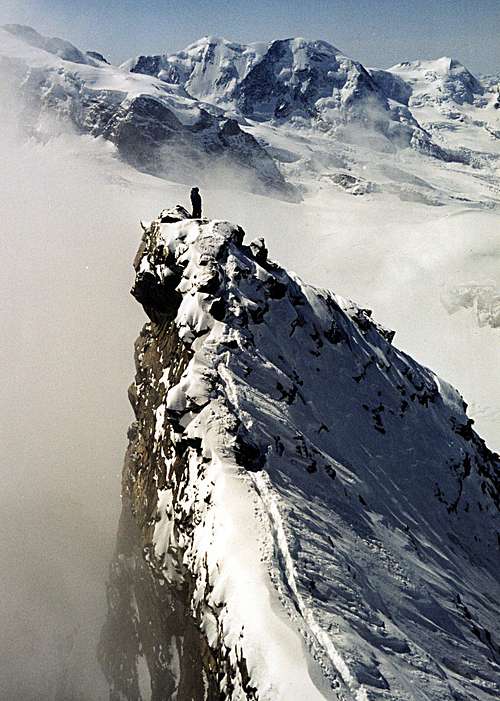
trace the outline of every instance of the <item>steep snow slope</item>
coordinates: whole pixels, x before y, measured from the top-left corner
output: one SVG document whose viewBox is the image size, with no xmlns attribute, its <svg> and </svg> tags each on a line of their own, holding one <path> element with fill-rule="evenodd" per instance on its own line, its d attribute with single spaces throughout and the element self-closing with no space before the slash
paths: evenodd
<svg viewBox="0 0 500 701">
<path fill-rule="evenodd" d="M 129 392 L 136 416 L 124 471 L 124 489 L 153 575 L 133 578 L 143 554 L 122 531 L 110 587 L 110 615 L 103 641 L 105 667 L 117 698 L 146 698 L 150 684 L 159 694 L 163 682 L 171 698 L 186 698 L 176 694 L 195 648 L 201 651 L 196 672 L 203 698 L 280 699 L 490 700 L 499 694 L 498 565 L 498 459 L 474 432 L 459 393 L 391 345 L 393 334 L 374 323 L 367 311 L 325 290 L 310 287 L 269 261 L 261 239 L 245 247 L 242 228 L 220 221 L 191 221 L 179 207 L 147 226 L 135 263 L 136 277 L 133 293 L 151 317 L 136 344 L 137 377 Z M 200 630 L 188 640 L 178 629 L 157 641 L 149 629 L 147 645 L 142 637 L 156 605 L 160 617 L 161 602 L 173 597 Z M 133 611 L 129 630 L 123 631 L 123 611 Z"/>
<path fill-rule="evenodd" d="M 212 37 L 203 37 L 181 51 L 171 55 L 167 54 L 154 56 L 139 56 L 124 63 L 121 67 L 134 73 L 141 73 L 158 77 L 164 82 L 183 85 L 192 96 L 205 101 L 228 105 L 238 84 L 261 58 L 268 48 L 268 44 L 260 43 L 246 45 L 230 42 L 222 38 Z"/>
<path fill-rule="evenodd" d="M 47 132 L 47 122 L 53 131 L 57 118 L 60 129 L 74 127 L 81 132 L 103 137 L 113 142 L 124 159 L 140 170 L 184 181 L 194 178 L 203 180 L 208 153 L 212 168 L 217 161 L 221 169 L 231 166 L 236 184 L 240 182 L 242 188 L 271 193 L 286 198 L 295 198 L 295 189 L 286 183 L 272 159 L 251 135 L 241 130 L 236 121 L 226 118 L 217 109 L 208 111 L 181 88 L 147 76 L 132 74 L 87 55 L 61 40 L 47 39 L 30 28 L 7 24 L 0 32 L 0 63 L 2 80 L 20 89 L 25 101 L 21 121 L 28 133 L 41 138 L 50 138 L 52 131 Z"/>
</svg>

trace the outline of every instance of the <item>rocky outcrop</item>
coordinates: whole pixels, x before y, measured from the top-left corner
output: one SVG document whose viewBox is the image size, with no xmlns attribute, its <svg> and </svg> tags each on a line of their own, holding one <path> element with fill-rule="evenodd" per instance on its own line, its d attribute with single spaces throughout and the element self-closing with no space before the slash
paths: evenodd
<svg viewBox="0 0 500 701">
<path fill-rule="evenodd" d="M 409 83 L 408 83 L 400 77 L 388 71 L 377 69 L 370 69 L 370 74 L 375 82 L 385 94 L 389 98 L 407 106 L 408 106 L 412 93 L 412 89 Z"/>
<path fill-rule="evenodd" d="M 498 459 L 475 433 L 458 392 L 392 346 L 394 333 L 376 325 L 369 312 L 325 290 L 313 289 L 270 261 L 262 239 L 245 246 L 243 229 L 224 221 L 190 220 L 181 207 L 166 211 L 146 228 L 134 265 L 137 274 L 132 292 L 150 317 L 136 344 L 136 379 L 129 392 L 136 419 L 131 427 L 123 477 L 124 510 L 108 590 L 109 618 L 99 651 L 114 699 L 321 699 L 411 701 L 422 698 L 489 701 L 498 690 L 499 638 L 496 614 L 499 588 L 497 561 Z"/>
</svg>

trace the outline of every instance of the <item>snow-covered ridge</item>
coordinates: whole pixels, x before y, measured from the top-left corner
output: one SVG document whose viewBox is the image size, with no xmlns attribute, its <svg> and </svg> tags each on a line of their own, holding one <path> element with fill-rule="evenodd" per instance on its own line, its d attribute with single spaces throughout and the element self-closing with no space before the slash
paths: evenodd
<svg viewBox="0 0 500 701">
<path fill-rule="evenodd" d="M 176 591 L 202 634 L 203 698 L 282 700 L 323 699 L 409 701 L 418 699 L 490 701 L 499 692 L 498 553 L 499 460 L 474 432 L 459 393 L 392 345 L 393 334 L 377 325 L 368 312 L 326 290 L 313 288 L 270 261 L 262 239 L 245 246 L 242 228 L 223 221 L 193 220 L 178 206 L 147 226 L 135 261 L 136 277 L 133 292 L 150 317 L 136 345 L 137 378 L 129 392 L 136 416 L 124 472 L 124 484 L 154 576 L 166 588 Z M 167 638 L 141 647 L 130 667 L 112 676 L 115 689 L 126 689 L 129 681 L 145 664 L 157 688 L 166 669 L 175 691 L 182 682 L 188 646 Z M 124 587 L 138 608 L 134 620 L 142 619 L 141 579 Z M 164 650 L 159 664 L 155 648 Z"/>
</svg>

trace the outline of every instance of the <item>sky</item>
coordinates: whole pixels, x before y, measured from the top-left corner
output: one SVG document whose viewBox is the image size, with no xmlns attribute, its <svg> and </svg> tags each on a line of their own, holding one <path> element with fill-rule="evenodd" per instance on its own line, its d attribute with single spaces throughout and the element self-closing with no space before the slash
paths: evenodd
<svg viewBox="0 0 500 701">
<path fill-rule="evenodd" d="M 477 74 L 500 71 L 500 0 L 299 0 L 193 0 L 186 2 L 175 0 L 72 0 L 2 0 L 0 7 L 0 23 L 27 23 L 43 34 L 65 38 L 84 50 L 96 50 L 104 53 L 114 64 L 136 55 L 177 51 L 203 35 L 216 35 L 240 42 L 263 41 L 292 36 L 326 40 L 365 65 L 386 68 L 400 61 L 448 55 L 459 60 Z"/>
</svg>

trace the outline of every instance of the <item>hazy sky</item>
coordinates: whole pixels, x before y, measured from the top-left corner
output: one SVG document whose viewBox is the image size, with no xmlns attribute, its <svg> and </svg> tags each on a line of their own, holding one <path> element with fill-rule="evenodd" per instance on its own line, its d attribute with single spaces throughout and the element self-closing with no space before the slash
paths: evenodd
<svg viewBox="0 0 500 701">
<path fill-rule="evenodd" d="M 387 67 L 404 59 L 427 58 L 448 55 L 459 59 L 475 72 L 500 71 L 500 0 L 251 0 L 193 0 L 186 2 L 174 0 L 42 0 L 3 0 L 0 4 L 0 23 L 13 22 L 29 24 L 45 34 L 66 38 L 81 48 L 102 51 L 115 63 L 140 53 L 154 53 L 177 50 L 204 35 L 211 34 L 242 42 L 299 36 L 325 39 L 355 58 L 368 65 Z"/>
</svg>

